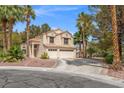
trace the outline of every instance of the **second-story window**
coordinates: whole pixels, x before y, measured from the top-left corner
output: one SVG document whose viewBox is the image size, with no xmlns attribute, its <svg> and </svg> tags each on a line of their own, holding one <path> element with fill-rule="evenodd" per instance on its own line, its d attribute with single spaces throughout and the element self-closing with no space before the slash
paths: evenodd
<svg viewBox="0 0 124 93">
<path fill-rule="evenodd" d="M 69 41 L 68 43 L 68 38 L 64 38 L 64 45 L 68 45 Z"/>
<path fill-rule="evenodd" d="M 54 43 L 54 37 L 50 37 L 50 43 Z"/>
</svg>

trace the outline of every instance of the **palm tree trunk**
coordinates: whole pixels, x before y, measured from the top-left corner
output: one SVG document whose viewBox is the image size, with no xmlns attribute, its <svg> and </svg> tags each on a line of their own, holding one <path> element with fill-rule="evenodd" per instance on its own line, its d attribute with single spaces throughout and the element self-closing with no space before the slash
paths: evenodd
<svg viewBox="0 0 124 93">
<path fill-rule="evenodd" d="M 8 43 L 8 51 L 12 46 L 12 34 L 13 30 L 12 32 L 13 28 L 13 18 L 10 19 L 9 30 Z"/>
<path fill-rule="evenodd" d="M 27 22 L 26 29 L 27 27 L 26 31 L 27 29 L 27 57 L 29 57 L 29 39 L 30 27 L 30 16 L 31 15 L 27 14 L 27 19 L 26 17 Z"/>
<path fill-rule="evenodd" d="M 116 6 L 114 5 L 112 5 L 111 8 L 112 22 L 112 26 L 113 40 L 113 53 L 114 57 L 113 60 L 113 64 L 112 68 L 115 70 L 121 70 L 121 62 L 119 48 L 119 40 L 118 42 L 119 38 L 118 40 L 118 34 L 117 23 L 116 10 Z"/>
<path fill-rule="evenodd" d="M 85 59 L 86 55 L 86 47 L 85 36 L 84 32 L 82 32 L 83 36 L 82 34 L 83 38 L 83 56 Z"/>
<path fill-rule="evenodd" d="M 79 58 L 80 58 L 82 53 L 81 46 L 81 41 L 79 41 Z"/>
<path fill-rule="evenodd" d="M 85 40 L 85 56 L 87 59 L 87 40 Z"/>
<path fill-rule="evenodd" d="M 4 33 L 2 34 L 4 34 L 3 37 L 4 37 L 3 40 L 3 51 L 6 52 L 7 52 L 7 38 L 6 25 L 6 21 L 7 20 L 3 19 L 2 24 L 2 28 Z"/>
</svg>

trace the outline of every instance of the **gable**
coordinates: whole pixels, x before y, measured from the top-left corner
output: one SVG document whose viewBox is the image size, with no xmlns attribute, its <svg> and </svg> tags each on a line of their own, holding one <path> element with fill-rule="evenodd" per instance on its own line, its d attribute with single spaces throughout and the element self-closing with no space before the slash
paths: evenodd
<svg viewBox="0 0 124 93">
<path fill-rule="evenodd" d="M 55 30 L 55 33 L 58 34 L 63 33 L 61 32 L 64 32 L 59 29 Z"/>
<path fill-rule="evenodd" d="M 47 36 L 50 36 L 55 37 L 56 35 L 57 34 L 53 31 L 49 32 L 51 33 L 47 33 Z"/>
<path fill-rule="evenodd" d="M 72 34 L 66 31 L 67 32 L 64 32 L 57 35 L 61 35 L 61 37 L 66 38 L 73 38 Z"/>
</svg>

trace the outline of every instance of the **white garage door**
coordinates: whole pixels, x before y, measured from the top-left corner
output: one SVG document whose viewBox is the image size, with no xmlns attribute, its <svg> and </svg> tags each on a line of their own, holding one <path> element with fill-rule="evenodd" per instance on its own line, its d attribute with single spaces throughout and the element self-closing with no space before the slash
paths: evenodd
<svg viewBox="0 0 124 93">
<path fill-rule="evenodd" d="M 48 54 L 49 58 L 57 59 L 55 58 L 57 58 L 57 53 L 58 55 L 57 50 L 58 49 L 48 49 Z"/>
<path fill-rule="evenodd" d="M 74 54 L 73 50 L 60 50 L 59 54 L 60 52 L 60 58 L 74 58 Z"/>
</svg>

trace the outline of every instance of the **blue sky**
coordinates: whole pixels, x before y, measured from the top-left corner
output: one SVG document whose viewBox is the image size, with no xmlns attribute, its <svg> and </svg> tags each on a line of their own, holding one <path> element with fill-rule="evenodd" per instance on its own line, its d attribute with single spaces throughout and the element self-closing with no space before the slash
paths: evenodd
<svg viewBox="0 0 124 93">
<path fill-rule="evenodd" d="M 82 12 L 89 13 L 88 8 L 88 6 L 84 5 L 41 5 L 37 6 L 39 5 L 34 6 L 36 5 L 32 6 L 35 11 L 36 15 L 36 19 L 31 21 L 31 24 L 40 25 L 45 24 L 43 23 L 48 23 L 52 29 L 54 29 L 59 28 L 65 31 L 65 30 L 70 32 L 72 33 L 76 33 L 74 32 L 78 31 L 76 25 L 76 20 L 79 13 Z M 22 23 L 18 22 L 14 28 L 15 31 L 17 29 L 19 31 L 24 31 L 25 27 L 26 27 L 25 23 Z"/>
</svg>

